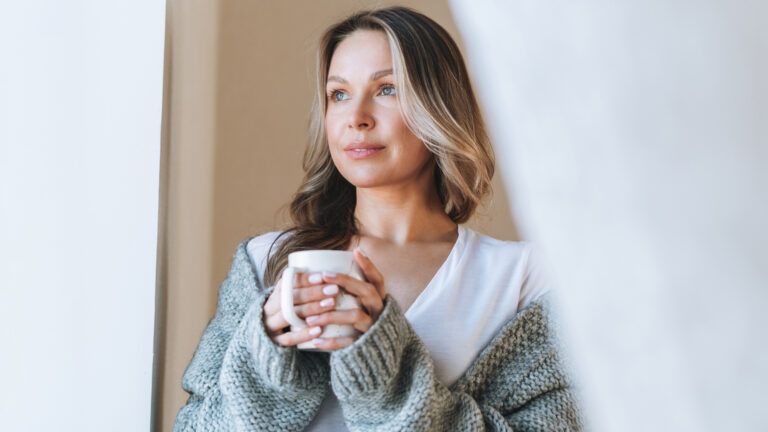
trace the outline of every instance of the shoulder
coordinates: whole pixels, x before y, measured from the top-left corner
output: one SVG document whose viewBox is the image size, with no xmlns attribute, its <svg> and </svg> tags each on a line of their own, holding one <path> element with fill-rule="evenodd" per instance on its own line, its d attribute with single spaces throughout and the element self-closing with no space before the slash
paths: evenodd
<svg viewBox="0 0 768 432">
<path fill-rule="evenodd" d="M 467 228 L 465 251 L 465 259 L 475 272 L 487 275 L 497 275 L 502 278 L 499 283 L 503 280 L 507 281 L 524 267 L 531 249 L 531 243 L 524 241 L 502 240 Z"/>
<path fill-rule="evenodd" d="M 519 305 L 520 310 L 550 292 L 552 280 L 549 273 L 546 269 L 541 254 L 541 250 L 537 244 L 528 242 L 525 258 L 524 269 L 524 276 Z"/>
<path fill-rule="evenodd" d="M 510 288 L 515 287 L 513 291 L 517 293 L 517 310 L 521 309 L 548 291 L 549 287 L 541 265 L 538 246 L 533 242 L 525 240 L 512 241 L 495 238 L 472 230 L 468 230 L 467 243 L 467 252 L 475 274 L 483 275 L 487 285 Z"/>
<path fill-rule="evenodd" d="M 249 237 L 243 241 L 246 250 L 251 263 L 255 269 L 260 282 L 263 282 L 263 278 L 268 258 L 275 252 L 280 243 L 286 239 L 289 234 L 284 234 L 284 231 L 271 231 Z"/>
<path fill-rule="evenodd" d="M 270 231 L 268 232 L 252 236 L 246 239 L 246 249 L 251 257 L 261 257 L 278 238 L 283 231 Z"/>
<path fill-rule="evenodd" d="M 522 259 L 528 252 L 531 246 L 530 242 L 524 241 L 517 241 L 500 239 L 475 231 L 471 229 L 467 229 L 468 234 L 468 247 L 472 248 L 475 252 L 480 253 L 498 258 L 512 259 L 516 261 Z"/>
</svg>

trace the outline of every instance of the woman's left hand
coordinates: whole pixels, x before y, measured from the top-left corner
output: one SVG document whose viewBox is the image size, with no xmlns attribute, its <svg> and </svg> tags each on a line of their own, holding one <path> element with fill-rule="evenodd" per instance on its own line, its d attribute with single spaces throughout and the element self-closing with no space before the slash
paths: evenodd
<svg viewBox="0 0 768 432">
<path fill-rule="evenodd" d="M 307 324 L 314 326 L 325 326 L 329 324 L 349 324 L 362 333 L 366 332 L 373 324 L 379 316 L 383 308 L 383 300 L 386 295 L 383 276 L 368 257 L 358 247 L 354 251 L 355 260 L 361 269 L 366 280 L 362 281 L 344 273 L 335 274 L 323 273 L 323 282 L 335 284 L 345 289 L 347 293 L 356 297 L 361 304 L 362 308 L 342 310 L 335 310 L 312 316 L 306 318 Z M 354 337 L 318 338 L 313 340 L 316 347 L 325 350 L 336 350 L 352 344 L 359 336 Z"/>
</svg>

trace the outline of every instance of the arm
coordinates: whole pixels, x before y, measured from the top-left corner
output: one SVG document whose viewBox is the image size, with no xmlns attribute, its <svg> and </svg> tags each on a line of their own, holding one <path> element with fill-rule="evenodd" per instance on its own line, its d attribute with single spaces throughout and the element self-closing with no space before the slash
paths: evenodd
<svg viewBox="0 0 768 432">
<path fill-rule="evenodd" d="M 377 322 L 352 345 L 331 354 L 331 381 L 350 429 L 356 431 L 479 431 L 582 430 L 581 419 L 569 381 L 559 358 L 545 299 L 537 301 L 521 312 L 500 331 L 460 380 L 449 389 L 437 379 L 429 352 L 408 323 L 394 300 L 388 295 L 385 306 Z"/>
<path fill-rule="evenodd" d="M 263 305 L 272 289 L 262 290 L 246 251 L 247 240 L 240 243 L 233 257 L 231 269 L 220 287 L 217 310 L 205 331 L 194 355 L 183 376 L 182 387 L 189 395 L 188 401 L 177 414 L 174 431 L 222 430 L 259 431 L 277 427 L 281 430 L 302 430 L 311 420 L 323 399 L 329 371 L 327 361 L 316 353 L 306 353 L 276 345 L 267 337 L 262 318 Z"/>
</svg>

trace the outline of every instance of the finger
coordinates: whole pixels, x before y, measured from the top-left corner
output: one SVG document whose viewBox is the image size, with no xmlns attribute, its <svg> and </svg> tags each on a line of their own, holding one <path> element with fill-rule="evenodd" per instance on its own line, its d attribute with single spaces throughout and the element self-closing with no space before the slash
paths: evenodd
<svg viewBox="0 0 768 432">
<path fill-rule="evenodd" d="M 329 272 L 324 274 L 324 278 L 327 282 L 335 284 L 343 288 L 348 292 L 360 298 L 371 296 L 378 296 L 378 292 L 375 286 L 368 282 L 360 280 L 348 274 L 342 273 L 331 273 Z"/>
<path fill-rule="evenodd" d="M 265 314 L 270 315 L 276 313 L 280 310 L 280 306 L 281 288 L 280 280 L 279 278 L 273 291 L 269 296 L 263 307 Z"/>
<path fill-rule="evenodd" d="M 318 348 L 325 350 L 337 350 L 343 348 L 352 344 L 358 338 L 354 337 L 339 337 L 337 338 L 319 338 L 313 339 L 313 344 Z"/>
<path fill-rule="evenodd" d="M 336 304 L 334 296 L 317 302 L 313 302 L 294 307 L 294 310 L 297 315 L 301 317 L 305 317 L 320 314 L 333 309 Z M 265 320 L 265 325 L 268 333 L 278 333 L 282 330 L 290 325 L 286 320 L 281 312 L 280 311 L 267 316 Z"/>
<path fill-rule="evenodd" d="M 384 297 L 384 277 L 370 259 L 361 248 L 357 247 L 354 250 L 355 259 L 363 272 L 366 279 L 376 287 L 382 297 Z"/>
<path fill-rule="evenodd" d="M 282 315 L 283 314 L 279 312 L 274 314 L 266 316 L 264 323 L 267 333 L 271 335 L 279 333 L 284 329 L 289 326 L 289 324 Z"/>
<path fill-rule="evenodd" d="M 298 305 L 315 301 L 319 301 L 329 297 L 335 297 L 339 292 L 339 286 L 335 284 L 326 284 L 322 285 L 318 285 L 311 287 L 299 288 L 293 289 L 293 304 Z"/>
<path fill-rule="evenodd" d="M 338 285 L 359 299 L 361 306 L 373 316 L 377 318 L 383 308 L 383 299 L 375 286 L 368 282 L 362 281 L 347 274 L 341 273 L 332 275 L 329 272 L 324 278 L 328 281 Z"/>
<path fill-rule="evenodd" d="M 295 287 L 307 287 L 323 283 L 322 277 L 322 273 L 318 272 L 296 272 Z"/>
<path fill-rule="evenodd" d="M 311 327 L 305 327 L 301 329 L 285 333 L 275 336 L 273 340 L 279 345 L 287 347 L 296 345 L 303 342 L 311 340 L 322 332 L 322 328 L 318 326 Z"/>
<path fill-rule="evenodd" d="M 328 311 L 333 310 L 336 304 L 336 300 L 333 296 L 322 300 L 303 304 L 295 307 L 296 314 L 302 317 L 306 317 L 323 313 Z"/>
<path fill-rule="evenodd" d="M 329 285 L 324 283 L 321 285 L 317 285 L 309 287 L 294 287 L 293 294 L 293 303 L 297 305 L 314 301 L 318 301 L 328 297 L 337 295 L 340 288 L 336 285 Z M 280 311 L 281 297 L 281 279 L 278 279 L 274 289 L 265 303 L 264 308 L 265 312 L 269 314 L 273 314 Z"/>
<path fill-rule="evenodd" d="M 306 321 L 308 325 L 317 326 L 325 326 L 329 324 L 346 324 L 351 325 L 357 330 L 363 333 L 369 329 L 373 323 L 373 319 L 366 312 L 359 308 L 344 310 L 337 310 L 326 312 L 320 314 L 307 317 Z"/>
</svg>

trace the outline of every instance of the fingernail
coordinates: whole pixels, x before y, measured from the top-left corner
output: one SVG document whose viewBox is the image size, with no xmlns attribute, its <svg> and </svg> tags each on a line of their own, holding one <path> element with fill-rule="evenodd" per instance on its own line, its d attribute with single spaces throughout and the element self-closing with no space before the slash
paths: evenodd
<svg viewBox="0 0 768 432">
<path fill-rule="evenodd" d="M 323 275 L 327 277 L 336 277 L 337 275 L 337 273 L 333 272 L 329 272 L 325 271 L 327 272 L 323 272 Z"/>
<path fill-rule="evenodd" d="M 324 287 L 323 286 L 322 292 L 327 295 L 334 295 L 338 293 L 338 286 L 336 285 L 328 285 Z"/>
<path fill-rule="evenodd" d="M 332 306 L 334 302 L 334 298 L 327 298 L 319 302 L 322 307 L 327 307 Z"/>
<path fill-rule="evenodd" d="M 313 327 L 309 330 L 309 334 L 314 336 L 319 335 L 322 331 L 321 327 Z"/>
<path fill-rule="evenodd" d="M 320 338 L 316 338 L 312 340 L 313 345 L 317 347 L 318 346 L 322 343 L 322 339 Z"/>
<path fill-rule="evenodd" d="M 318 273 L 313 273 L 315 274 L 311 274 L 308 278 L 308 281 L 313 284 L 322 282 L 323 277 L 322 274 Z"/>
<path fill-rule="evenodd" d="M 307 323 L 310 324 L 317 322 L 319 319 L 319 317 L 317 316 L 309 316 L 311 317 L 307 317 L 306 320 Z"/>
<path fill-rule="evenodd" d="M 358 247 L 356 249 L 363 257 L 368 258 L 368 256 L 362 248 Z"/>
</svg>

